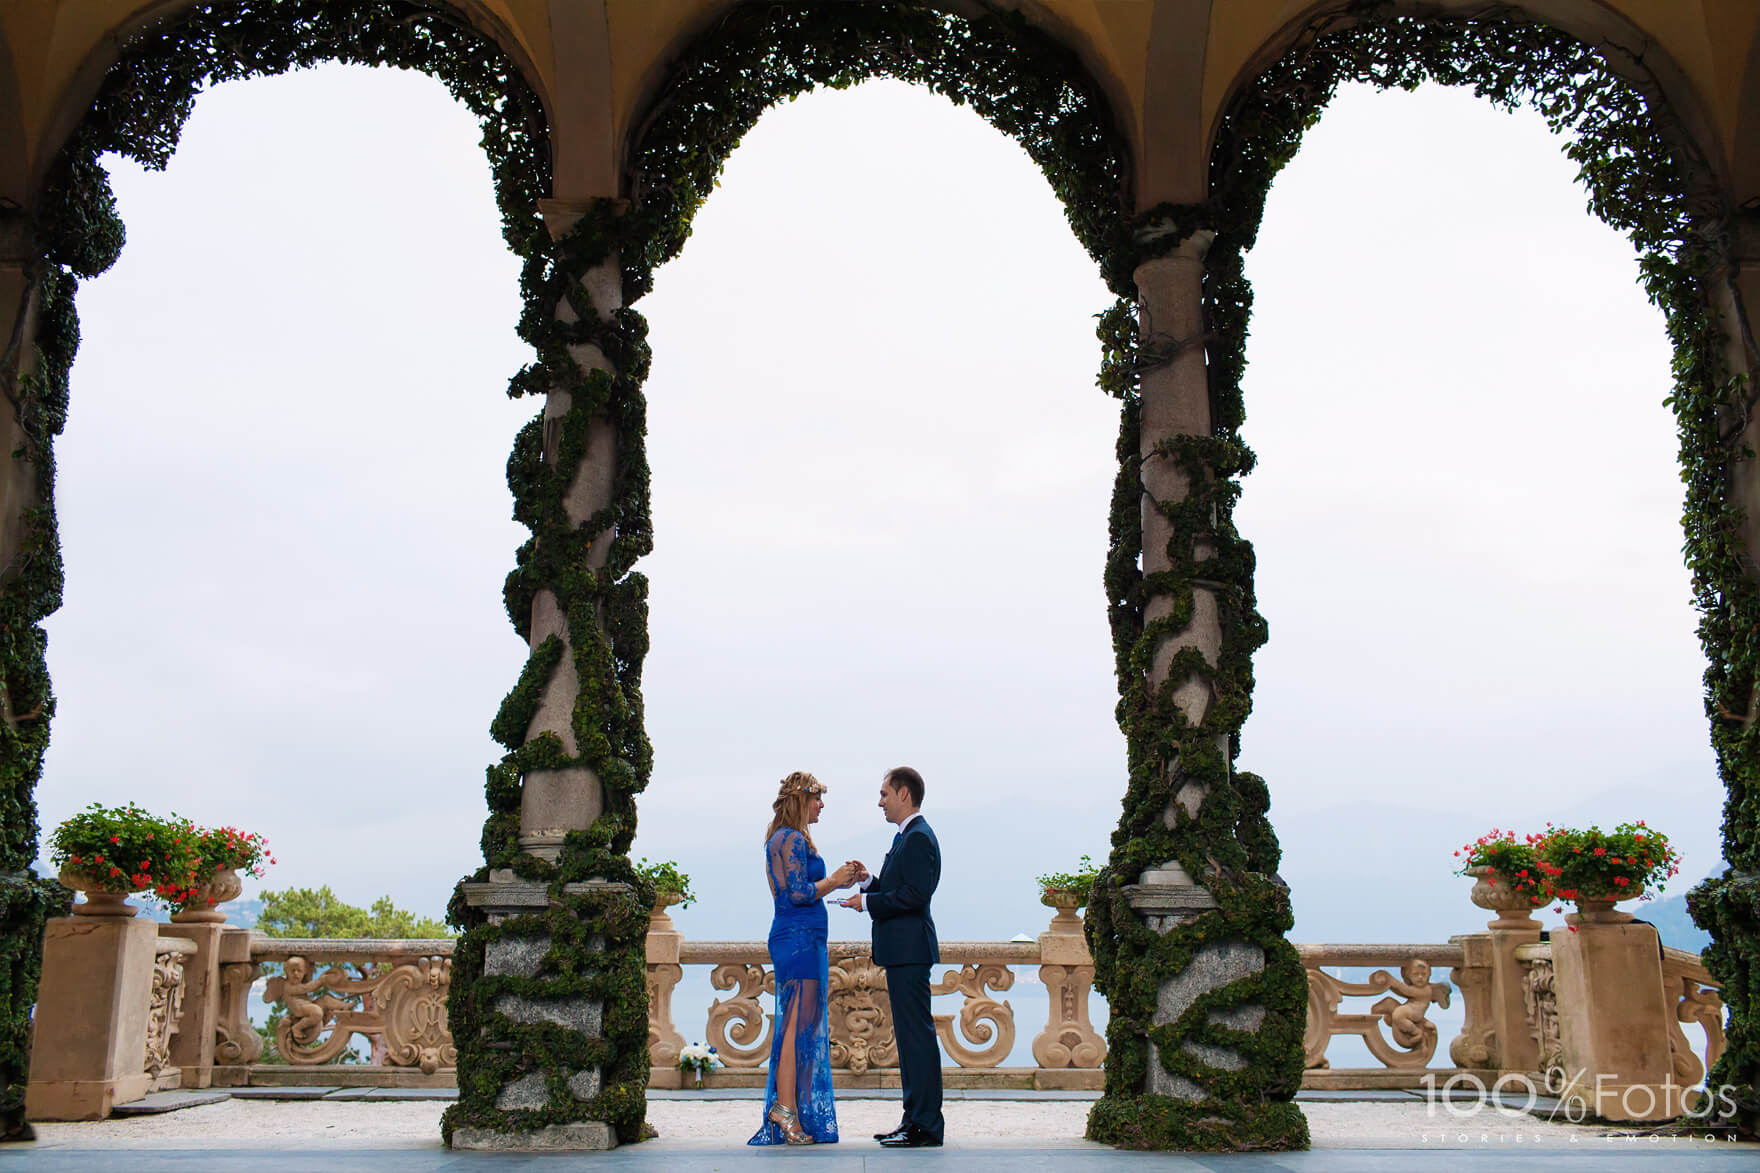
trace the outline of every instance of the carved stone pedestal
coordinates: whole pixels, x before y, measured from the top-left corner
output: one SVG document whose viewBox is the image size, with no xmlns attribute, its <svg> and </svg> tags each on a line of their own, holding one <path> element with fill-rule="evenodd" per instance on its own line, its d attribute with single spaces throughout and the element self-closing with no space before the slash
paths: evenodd
<svg viewBox="0 0 1760 1173">
<path fill-rule="evenodd" d="M 193 943 L 195 950 L 184 963 L 183 1013 L 170 1050 L 170 1062 L 182 1070 L 182 1087 L 188 1089 L 206 1088 L 212 1085 L 216 1043 L 222 1016 L 221 977 L 222 941 L 229 933 L 235 941 L 241 938 L 248 958 L 248 931 L 218 923 L 197 921 L 162 925 L 158 934 L 163 938 L 180 938 Z"/>
<path fill-rule="evenodd" d="M 645 942 L 646 981 L 649 1001 L 649 1047 L 651 1062 L 654 1066 L 670 1066 L 676 1063 L 686 1042 L 673 1022 L 671 1005 L 672 993 L 684 974 L 680 962 L 683 938 L 669 915 L 663 903 L 654 908 Z"/>
<path fill-rule="evenodd" d="M 454 1149 L 494 1151 L 602 1151 L 617 1147 L 616 1131 L 604 1121 L 581 1120 L 522 1130 L 459 1127 L 453 1130 L 451 1144 Z M 547 1023 L 594 1039 L 603 1036 L 603 1004 L 596 999 L 503 993 L 492 1003 L 493 1012 L 519 1023 Z M 507 872 L 496 872 L 485 882 L 462 886 L 469 905 L 483 909 L 491 926 L 503 924 L 511 917 L 542 911 L 552 905 L 548 884 L 522 880 Z M 547 935 L 497 937 L 486 944 L 483 967 L 484 976 L 543 977 L 553 942 Z M 552 1106 L 545 1073 L 530 1070 L 503 1083 L 493 1102 L 494 1109 L 505 1112 L 538 1111 Z M 594 1068 L 572 1072 L 566 1081 L 573 1100 L 583 1103 L 596 1097 L 602 1089 L 602 1071 Z M 629 891 L 628 885 L 594 880 L 564 885 L 564 895 Z M 604 942 L 595 940 L 589 948 L 602 950 Z"/>
<path fill-rule="evenodd" d="M 54 1121 L 106 1119 L 115 1105 L 143 1098 L 153 1087 L 156 1076 L 146 1071 L 158 925 L 143 918 L 73 916 L 46 922 L 43 965 L 36 1009 L 26 1110 L 28 1119 Z"/>
<path fill-rule="evenodd" d="M 1630 923 L 1578 923 L 1575 932 L 1556 932 L 1550 938 L 1560 1043 L 1567 1087 L 1560 1098 L 1583 1103 L 1594 1116 L 1617 1121 L 1670 1119 L 1683 1113 L 1682 1085 L 1674 1079 L 1670 1044 L 1674 1010 L 1665 992 L 1657 933 L 1650 925 Z"/>
<path fill-rule="evenodd" d="M 1041 964 L 1038 974 L 1050 997 L 1047 1025 L 1033 1040 L 1032 1049 L 1036 1064 L 1045 1069 L 1090 1069 L 1100 1067 L 1107 1052 L 1104 1040 L 1093 1028 L 1089 1014 L 1089 997 L 1094 975 L 1094 964 L 1083 933 L 1082 923 L 1073 906 L 1055 906 L 1058 910 L 1048 930 L 1038 937 Z"/>
<path fill-rule="evenodd" d="M 1265 970 L 1265 950 L 1244 941 L 1218 941 L 1199 948 L 1184 971 L 1161 985 L 1151 1025 L 1160 1026 L 1177 1020 L 1204 992 Z M 1125 888 L 1132 908 L 1156 932 L 1163 933 L 1218 905 L 1208 891 L 1195 883 L 1177 862 L 1171 861 L 1143 873 L 1138 884 Z M 1190 1080 L 1167 1072 L 1159 1060 L 1158 1048 L 1151 1041 L 1145 1091 L 1178 1099 L 1197 1101 L 1206 1098 L 1203 1090 Z M 1240 1070 L 1246 1063 L 1233 1050 L 1192 1041 L 1185 1044 L 1185 1051 L 1205 1064 L 1223 1071 Z M 1232 1029 L 1254 1031 L 1263 1023 L 1264 1009 L 1250 1004 L 1226 1012 L 1212 1011 L 1212 1019 Z"/>
</svg>

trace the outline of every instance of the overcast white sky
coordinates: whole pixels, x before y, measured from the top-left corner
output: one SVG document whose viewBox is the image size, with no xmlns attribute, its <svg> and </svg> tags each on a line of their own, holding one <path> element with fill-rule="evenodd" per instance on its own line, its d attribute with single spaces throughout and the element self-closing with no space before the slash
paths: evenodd
<svg viewBox="0 0 1760 1173">
<path fill-rule="evenodd" d="M 808 97 L 768 114 L 733 157 L 687 248 L 644 302 L 656 357 L 648 391 L 656 538 L 646 699 L 657 761 L 636 854 L 677 859 L 710 890 L 680 925 L 692 936 L 762 938 L 769 917 L 756 854 L 777 778 L 809 768 L 833 787 L 819 838 L 828 855 L 881 854 L 887 838 L 871 795 L 886 766 L 918 765 L 950 864 L 936 911 L 946 938 L 999 938 L 1043 927 L 1031 876 L 1105 854 L 1125 782 L 1101 579 L 1117 407 L 1094 387 L 1093 315 L 1110 301 L 1038 172 L 1014 143 L 935 95 L 888 82 Z M 67 602 L 47 626 L 60 713 L 39 799 L 46 828 L 86 803 L 127 801 L 266 832 L 280 858 L 266 885 L 316 885 L 438 913 L 457 878 L 477 866 L 488 723 L 525 659 L 498 594 L 519 541 L 502 472 L 513 433 L 541 404 L 506 400 L 505 380 L 519 366 L 517 266 L 503 247 L 475 126 L 434 81 L 412 75 L 335 67 L 221 88 L 201 100 L 168 173 L 112 167 L 130 242 L 116 268 L 81 291 L 82 343 L 59 468 Z M 1570 166 L 1535 116 L 1501 114 L 1459 92 L 1343 93 L 1277 183 L 1249 270 L 1256 287 L 1246 436 L 1261 456 L 1238 515 L 1260 555 L 1260 604 L 1271 625 L 1241 763 L 1269 778 L 1302 940 L 1442 939 L 1478 925 L 1449 851 L 1489 827 L 1642 817 L 1677 838 L 1693 878 L 1713 867 L 1721 797 L 1699 701 L 1699 656 L 1681 545 L 1664 327 L 1637 289 L 1630 247 L 1587 215 Z"/>
</svg>

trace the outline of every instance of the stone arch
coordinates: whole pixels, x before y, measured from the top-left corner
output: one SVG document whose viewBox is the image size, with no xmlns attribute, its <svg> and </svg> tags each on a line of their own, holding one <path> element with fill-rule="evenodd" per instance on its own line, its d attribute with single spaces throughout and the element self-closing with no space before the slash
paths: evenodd
<svg viewBox="0 0 1760 1173">
<path fill-rule="evenodd" d="M 1750 212 L 1760 209 L 1760 39 L 1756 39 L 1745 62 L 1734 134 L 1734 156 L 1731 161 L 1731 199 L 1737 207 Z"/>
<path fill-rule="evenodd" d="M 1595 51 L 1612 71 L 1641 92 L 1654 113 L 1663 114 L 1662 127 L 1706 170 L 1695 179 L 1710 187 L 1729 173 L 1728 161 L 1702 97 L 1666 49 L 1629 18 L 1597 0 L 1513 0 L 1494 9 L 1499 19 L 1519 18 L 1551 29 Z M 1486 6 L 1473 0 L 1384 0 L 1366 11 L 1360 0 L 1314 0 L 1301 13 L 1285 22 L 1232 76 L 1202 130 L 1205 159 L 1210 159 L 1227 116 L 1272 67 L 1318 27 L 1338 28 L 1391 18 L 1417 18 L 1441 24 L 1472 21 L 1485 12 Z"/>
<path fill-rule="evenodd" d="M 640 267 L 646 271 L 678 252 L 691 218 L 733 147 L 763 113 L 777 103 L 824 84 L 839 87 L 886 76 L 926 86 L 959 104 L 970 105 L 998 130 L 1019 142 L 1044 172 L 1063 203 L 1074 231 L 1114 286 L 1129 276 L 1118 267 L 1131 191 L 1133 164 L 1116 97 L 1072 42 L 1080 41 L 1039 10 L 995 9 L 962 2 L 924 4 L 899 13 L 860 5 L 812 5 L 793 12 L 779 6 L 728 5 L 679 38 L 668 68 L 643 80 L 642 96 L 625 128 L 618 191 L 655 230 Z M 762 78 L 762 91 L 745 96 L 736 109 L 699 101 L 701 92 L 720 86 L 719 78 L 739 69 Z M 1054 62 L 1062 90 L 1058 101 L 1034 91 L 1020 61 Z M 689 162 L 662 157 L 667 144 L 690 139 L 704 134 L 702 156 Z M 745 58 L 760 27 L 773 38 L 763 64 Z M 990 60 L 981 71 L 960 54 L 976 49 L 1013 60 Z M 645 277 L 629 294 L 645 293 Z"/>
<path fill-rule="evenodd" d="M 32 190 L 28 179 L 29 171 L 27 139 L 22 117 L 17 75 L 10 54 L 0 53 L 0 208 L 9 205 L 22 207 Z"/>
<path fill-rule="evenodd" d="M 153 0 L 111 28 L 90 46 L 44 122 L 44 133 L 21 184 L 34 206 L 55 158 L 101 98 L 107 76 L 140 42 L 140 38 L 162 29 L 174 33 L 178 19 L 190 13 L 200 0 Z M 427 8 L 461 29 L 468 29 L 500 53 L 543 109 L 547 125 L 551 120 L 551 98 L 538 67 L 492 0 L 431 0 Z M 255 69 L 243 61 L 215 63 L 241 69 L 233 77 L 256 76 L 282 72 L 293 66 L 260 59 Z M 337 44 L 333 52 L 316 59 L 372 64 L 379 62 L 354 59 L 348 45 Z M 261 20 L 250 0 L 236 0 L 236 10 Z M 260 54 L 265 47 L 247 43 L 238 46 L 242 54 Z M 290 27 L 300 14 L 289 12 L 281 21 Z M 362 23 L 371 26 L 373 13 Z M 312 58 L 298 64 L 314 63 Z"/>
<path fill-rule="evenodd" d="M 1231 1133 L 1275 1136 L 1265 1147 L 1303 1147 L 1307 1128 L 1287 1101 L 1287 1073 L 1302 1064 L 1278 1052 L 1301 971 L 1285 942 L 1287 897 L 1272 876 L 1279 857 L 1263 781 L 1232 769 L 1251 693 L 1250 659 L 1267 634 L 1254 607 L 1252 553 L 1232 524 L 1233 486 L 1254 458 L 1238 441 L 1251 291 L 1243 269 L 1272 179 L 1342 80 L 1411 85 L 1428 78 L 1469 85 L 1503 103 L 1536 99 L 1554 123 L 1583 128 L 1587 165 L 1618 156 L 1590 176 L 1597 210 L 1646 252 L 1645 287 L 1668 308 L 1677 350 L 1683 437 L 1702 437 L 1722 412 L 1719 347 L 1704 344 L 1717 329 L 1717 280 L 1701 279 L 1723 259 L 1719 237 L 1728 211 L 1711 124 L 1679 69 L 1630 23 L 1592 0 L 1542 0 L 1492 8 L 1465 0 L 1308 3 L 1265 38 L 1222 87 L 1205 48 L 1179 40 L 1223 7 L 1212 0 L 1169 0 L 1152 26 L 1150 104 L 1144 115 L 1144 194 L 1139 197 L 1134 315 L 1115 319 L 1117 348 L 1130 362 L 1137 417 L 1127 415 L 1111 568 L 1115 643 L 1147 669 L 1142 680 L 1119 675 L 1133 772 L 1113 855 L 1088 915 L 1099 984 L 1113 1001 L 1113 1017 L 1150 1026 L 1115 1038 L 1107 1060 L 1109 1093 L 1090 1117 L 1090 1137 L 1146 1147 L 1225 1147 L 1214 1121 L 1234 1117 Z M 1720 510 L 1705 507 L 1714 477 L 1695 475 L 1696 506 L 1719 520 L 1702 523 L 1694 572 L 1703 605 L 1733 584 L 1704 569 L 1726 555 Z M 1223 1042 L 1192 1011 L 1206 999 L 1247 1027 L 1226 1038 L 1230 1062 L 1210 1059 Z M 1611 130 L 1566 101 L 1547 111 L 1543 100 L 1573 84 L 1592 86 L 1590 112 L 1619 111 Z M 1231 1095 L 1242 1088 L 1213 1069 L 1250 1073 L 1264 1108 L 1244 1112 Z M 1267 912 L 1216 919 L 1216 906 Z M 1700 469 L 1720 462 L 1701 449 Z"/>
<path fill-rule="evenodd" d="M 494 14 L 493 0 L 446 0 L 444 6 L 391 0 L 345 5 L 319 0 L 235 0 L 221 6 L 171 0 L 139 5 L 132 19 L 95 43 L 55 100 L 54 123 L 30 159 L 10 126 L 0 126 L 0 192 L 19 191 L 18 207 L 0 209 L 0 231 L 12 249 L 0 257 L 1 337 L 13 340 L 0 360 L 0 384 L 14 408 L 5 418 L 10 449 L 22 454 L 0 485 L 0 556 L 13 572 L 0 581 L 0 612 L 11 635 L 0 650 L 0 684 L 14 703 L 0 732 L 1 800 L 24 816 L 9 820 L 2 853 L 9 868 L 26 867 L 35 851 L 34 793 L 54 711 L 40 623 L 60 606 L 62 574 L 54 513 L 53 443 L 66 417 L 68 378 L 78 337 L 74 300 L 79 278 L 93 276 L 110 266 L 122 245 L 122 230 L 99 155 L 112 150 L 154 167 L 168 159 L 200 89 L 214 82 L 277 73 L 321 61 L 398 65 L 434 75 L 482 122 L 506 239 L 527 262 L 547 240 L 537 209 L 551 182 L 548 114 L 538 76 Z M 32 878 L 0 911 L 0 944 L 25 978 L 0 999 L 0 1019 L 9 1038 L 23 1039 L 44 919 L 63 899 L 53 882 Z M 0 1136 L 11 1137 L 22 1127 L 24 1049 L 0 1046 Z M 8 55 L 0 55 L 0 93 L 14 90 Z M 0 117 L 15 119 L 22 104 L 13 100 Z"/>
<path fill-rule="evenodd" d="M 1754 801 L 1760 769 L 1751 731 L 1760 717 L 1760 665 L 1746 643 L 1760 612 L 1753 551 L 1760 549 L 1760 479 L 1743 453 L 1756 445 L 1752 375 L 1759 367 L 1739 280 L 1744 218 L 1732 200 L 1735 166 L 1716 134 L 1704 98 L 1666 52 L 1617 13 L 1587 0 L 1537 0 L 1489 9 L 1460 2 L 1355 4 L 1326 0 L 1281 27 L 1239 71 L 1203 127 L 1179 126 L 1201 144 L 1202 173 L 1187 174 L 1179 196 L 1144 213 L 1156 238 L 1136 272 L 1146 345 L 1170 350 L 1173 361 L 1143 376 L 1141 452 L 1147 457 L 1218 434 L 1231 441 L 1242 419 L 1240 386 L 1251 297 L 1241 262 L 1254 240 L 1271 180 L 1341 81 L 1410 86 L 1426 79 L 1468 86 L 1502 104 L 1533 104 L 1555 128 L 1579 131 L 1566 154 L 1583 165 L 1593 211 L 1637 246 L 1641 285 L 1664 312 L 1675 353 L 1673 393 L 1686 494 L 1685 543 L 1707 660 L 1705 703 L 1731 813 L 1724 821 L 1724 856 L 1734 871 L 1704 883 L 1691 894 L 1693 916 L 1718 942 L 1709 955 L 1725 988 L 1750 988 L 1756 963 L 1751 896 L 1742 884 L 1755 863 Z M 1207 473 L 1225 479 L 1250 467 L 1250 457 L 1232 467 L 1225 452 L 1166 478 L 1162 500 L 1196 496 L 1187 486 Z M 1752 1088 L 1757 1058 L 1750 1049 L 1725 1052 L 1711 1082 Z M 1120 949 L 1145 937 L 1123 901 L 1113 901 Z M 1144 527 L 1143 566 L 1161 573 L 1162 536 Z M 1105 1135 L 1129 1135 L 1130 1119 L 1104 1100 Z M 1187 784 L 1181 762 L 1169 770 L 1169 819 Z M 1162 1073 L 1178 1080 L 1177 1064 L 1158 1063 L 1148 1047 L 1149 1090 Z M 1732 1036 L 1740 1037 L 1752 1009 L 1731 1001 Z M 1196 621 L 1177 640 L 1209 655 Z M 1176 569 L 1182 552 L 1172 540 L 1164 545 Z M 1216 768 L 1210 786 L 1228 775 Z"/>
<path fill-rule="evenodd" d="M 1090 37 L 1044 0 L 1006 0 L 1000 5 L 977 0 L 923 0 L 914 7 L 965 21 L 978 21 L 995 15 L 998 9 L 1017 16 L 1038 35 L 1066 49 L 1080 63 L 1087 79 L 1103 97 L 1116 125 L 1130 134 L 1134 121 L 1134 104 Z M 681 60 L 710 50 L 727 35 L 723 25 L 740 0 L 720 0 L 696 12 L 692 20 L 679 26 L 663 49 L 650 55 L 645 70 L 636 82 L 627 117 L 619 128 L 618 167 L 622 176 L 627 154 L 640 139 Z"/>
</svg>

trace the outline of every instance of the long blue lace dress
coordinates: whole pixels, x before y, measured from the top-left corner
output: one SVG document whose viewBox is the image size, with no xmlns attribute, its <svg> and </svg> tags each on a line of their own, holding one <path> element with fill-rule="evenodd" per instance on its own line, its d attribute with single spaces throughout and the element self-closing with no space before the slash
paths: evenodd
<svg viewBox="0 0 1760 1173">
<path fill-rule="evenodd" d="M 829 1055 L 827 917 L 826 907 L 816 893 L 816 884 L 828 874 L 825 864 L 801 832 L 782 827 L 766 843 L 766 871 L 773 898 L 773 920 L 767 944 L 775 977 L 776 1012 L 762 1125 L 748 1143 L 752 1145 L 786 1144 L 783 1130 L 767 1117 L 777 1098 L 776 1082 L 784 1036 L 793 1036 L 797 1109 L 802 1129 L 820 1143 L 836 1143 L 838 1135 Z"/>
</svg>

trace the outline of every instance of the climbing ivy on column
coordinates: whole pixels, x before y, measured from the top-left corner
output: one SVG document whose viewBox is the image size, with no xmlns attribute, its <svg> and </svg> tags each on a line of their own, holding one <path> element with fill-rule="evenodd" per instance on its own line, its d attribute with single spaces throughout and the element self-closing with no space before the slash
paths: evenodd
<svg viewBox="0 0 1760 1173">
<path fill-rule="evenodd" d="M 1099 984 L 1111 1001 L 1107 1094 L 1090 1119 L 1090 1136 L 1139 1147 L 1238 1147 L 1294 1141 L 1271 1110 L 1252 1127 L 1254 1090 L 1282 1095 L 1299 1075 L 1263 1031 L 1256 1039 L 1203 1025 L 1197 1007 L 1170 1028 L 1149 1028 L 1159 981 L 1180 972 L 1196 947 L 1231 935 L 1272 943 L 1264 981 L 1251 994 L 1274 997 L 1268 1023 L 1299 994 L 1283 945 L 1288 900 L 1273 882 L 1277 847 L 1262 819 L 1268 797 L 1259 778 L 1227 771 L 1211 735 L 1226 734 L 1233 753 L 1251 692 L 1250 651 L 1264 635 L 1251 603 L 1251 554 L 1232 532 L 1233 480 L 1252 466 L 1237 436 L 1251 294 L 1242 263 L 1256 235 L 1269 185 L 1343 81 L 1412 88 L 1424 81 L 1467 86 L 1499 106 L 1529 105 L 1563 135 L 1597 215 L 1634 241 L 1645 291 L 1664 311 L 1675 353 L 1673 393 L 1687 493 L 1686 546 L 1708 659 L 1706 706 L 1729 799 L 1724 827 L 1730 872 L 1694 891 L 1693 913 L 1718 939 L 1704 956 L 1731 1010 L 1730 1045 L 1708 1079 L 1738 1090 L 1737 1125 L 1752 1133 L 1760 1114 L 1754 1090 L 1760 1053 L 1753 1017 L 1760 995 L 1760 736 L 1749 719 L 1760 677 L 1760 601 L 1729 501 L 1731 466 L 1741 457 L 1738 421 L 1753 407 L 1746 384 L 1722 366 L 1723 327 L 1713 306 L 1710 281 L 1723 277 L 1732 213 L 1641 62 L 1627 65 L 1635 80 L 1617 74 L 1598 50 L 1507 8 L 1489 8 L 1476 20 L 1403 14 L 1391 3 L 1365 2 L 1313 17 L 1287 52 L 1236 99 L 1224 117 L 1212 156 L 1209 200 L 1201 206 L 1158 206 L 1138 219 L 1143 259 L 1169 251 L 1199 228 L 1217 233 L 1205 257 L 1204 308 L 1214 435 L 1177 441 L 1168 450 L 1200 487 L 1192 509 L 1174 509 L 1173 571 L 1152 583 L 1137 568 L 1141 543 L 1137 375 L 1148 360 L 1125 302 L 1102 318 L 1103 387 L 1124 400 L 1107 582 L 1132 772 L 1125 813 L 1087 916 Z M 1225 601 L 1223 660 L 1214 668 L 1183 652 L 1171 676 L 1202 675 L 1217 688 L 1219 704 L 1195 730 L 1142 684 L 1159 633 L 1143 617 L 1151 594 L 1172 594 L 1177 616 L 1187 613 L 1196 576 L 1187 541 L 1199 533 L 1219 551 L 1219 565 L 1203 563 L 1202 578 Z M 1220 908 L 1157 940 L 1134 918 L 1121 888 L 1164 858 L 1174 858 L 1216 894 Z M 1192 1103 L 1141 1094 L 1151 1040 L 1168 1074 L 1196 1078 L 1198 1070 L 1176 1047 L 1189 1041 L 1251 1048 L 1259 1076 L 1201 1080 L 1207 1099 Z M 1211 788 L 1199 813 L 1168 828 L 1158 821 L 1178 783 L 1194 776 Z M 1232 820 L 1235 843 L 1221 851 Z"/>
<path fill-rule="evenodd" d="M 510 394 L 567 393 L 552 462 L 545 459 L 543 412 L 521 429 L 507 468 L 517 519 L 532 530 L 503 589 L 509 618 L 529 642 L 533 599 L 548 589 L 567 618 L 567 643 L 553 635 L 538 643 L 490 728 L 509 753 L 489 770 L 483 868 L 466 882 L 482 882 L 494 868 L 548 884 L 551 909 L 493 923 L 465 900 L 463 884 L 451 903 L 451 918 L 467 931 L 455 955 L 459 967 L 449 1008 L 459 1049 L 460 1099 L 443 1118 L 445 1135 L 462 1126 L 512 1131 L 592 1120 L 609 1122 L 624 1143 L 642 1139 L 648 1071 L 645 936 L 654 893 L 629 864 L 628 852 L 636 827 L 635 797 L 648 782 L 653 756 L 642 725 L 641 668 L 647 649 L 646 579 L 631 568 L 652 547 L 642 385 L 650 369 L 645 320 L 628 307 L 600 316 L 583 286 L 589 271 L 616 262 L 628 220 L 618 201 L 599 200 L 526 271 L 520 333 L 538 354 L 510 383 Z M 522 780 L 535 770 L 590 769 L 603 788 L 604 810 L 591 827 L 570 833 L 555 864 L 522 851 L 518 842 Z M 589 431 L 600 420 L 615 429 L 615 475 L 610 503 L 577 526 L 567 515 L 564 500 L 587 458 Z M 589 1038 L 551 1025 L 519 1023 L 496 1013 L 497 1000 L 508 994 L 554 1000 L 586 998 L 603 1006 L 600 1038 Z M 570 722 L 579 753 L 571 757 L 552 732 L 525 739 L 546 685 L 564 655 L 571 655 L 580 684 Z M 489 974 L 483 962 L 491 941 L 509 937 L 547 940 L 547 957 L 535 976 Z M 500 1108 L 498 1098 L 508 1083 L 535 1072 L 544 1075 L 547 1101 L 540 1107 Z M 613 369 L 584 369 L 569 348 L 595 346 Z M 590 880 L 616 880 L 631 887 L 571 893 L 568 886 Z M 609 552 L 602 568 L 591 567 L 588 551 L 609 535 Z M 596 1085 L 570 1082 L 586 1069 L 598 1069 Z"/>
</svg>

